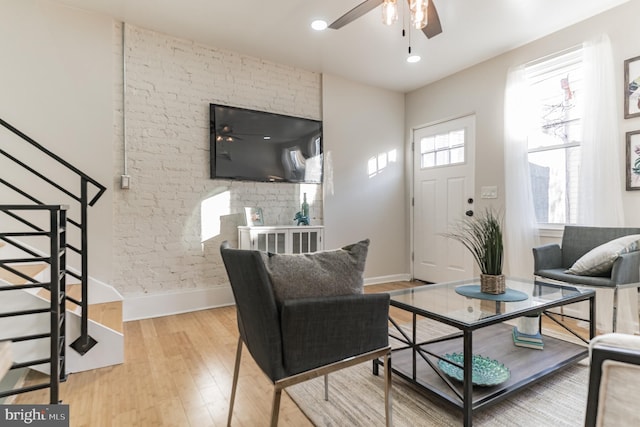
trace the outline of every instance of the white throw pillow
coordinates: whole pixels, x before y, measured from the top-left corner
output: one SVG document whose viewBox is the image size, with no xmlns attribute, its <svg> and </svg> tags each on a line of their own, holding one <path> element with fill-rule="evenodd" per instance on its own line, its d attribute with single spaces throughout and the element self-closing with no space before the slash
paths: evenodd
<svg viewBox="0 0 640 427">
<path fill-rule="evenodd" d="M 578 275 L 597 275 L 605 273 L 611 269 L 616 259 L 623 254 L 639 250 L 640 248 L 640 234 L 626 236 L 610 241 L 591 250 L 576 261 L 571 268 L 564 272 Z"/>
</svg>

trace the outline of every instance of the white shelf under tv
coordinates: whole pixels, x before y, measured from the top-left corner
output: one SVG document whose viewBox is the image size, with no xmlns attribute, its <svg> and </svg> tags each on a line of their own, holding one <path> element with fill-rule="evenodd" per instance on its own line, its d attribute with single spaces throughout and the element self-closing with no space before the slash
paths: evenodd
<svg viewBox="0 0 640 427">
<path fill-rule="evenodd" d="M 324 226 L 238 226 L 238 234 L 239 248 L 265 251 L 275 253 L 289 253 L 294 254 L 309 253 L 323 250 L 323 240 Z"/>
</svg>

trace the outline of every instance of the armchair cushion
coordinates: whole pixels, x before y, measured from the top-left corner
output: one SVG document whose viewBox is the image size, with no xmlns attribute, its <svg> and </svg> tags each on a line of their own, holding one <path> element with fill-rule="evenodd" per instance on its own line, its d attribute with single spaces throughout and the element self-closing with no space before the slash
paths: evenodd
<svg viewBox="0 0 640 427">
<path fill-rule="evenodd" d="M 363 275 L 369 243 L 368 239 L 338 249 L 305 254 L 284 254 L 262 253 L 263 260 L 268 272 L 276 299 L 281 304 L 284 300 L 303 298 L 337 296 L 363 293 Z"/>
<path fill-rule="evenodd" d="M 356 354 L 360 354 L 387 346 L 388 342 L 388 328 L 389 294 L 382 293 L 331 297 L 294 299 L 284 301 L 281 312 L 282 342 L 285 368 L 288 374 L 292 375 L 334 362 Z"/>
<path fill-rule="evenodd" d="M 636 251 L 640 248 L 640 235 L 636 234 L 618 238 L 596 247 L 588 252 L 577 260 L 566 272 L 572 274 L 593 276 L 608 273 L 611 269 L 615 261 L 623 254 Z"/>
</svg>

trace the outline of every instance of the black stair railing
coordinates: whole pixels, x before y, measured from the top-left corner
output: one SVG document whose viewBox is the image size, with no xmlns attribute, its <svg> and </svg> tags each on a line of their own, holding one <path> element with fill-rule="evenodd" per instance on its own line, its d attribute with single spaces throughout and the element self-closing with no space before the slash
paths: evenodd
<svg viewBox="0 0 640 427">
<path fill-rule="evenodd" d="M 0 284 L 0 293 L 15 291 L 21 289 L 43 288 L 49 291 L 50 300 L 49 307 L 36 307 L 17 310 L 0 312 L 0 319 L 13 318 L 18 322 L 26 317 L 49 313 L 49 330 L 3 338 L 14 343 L 46 339 L 50 340 L 49 358 L 39 358 L 14 362 L 10 369 L 17 369 L 36 366 L 48 363 L 50 368 L 49 381 L 6 390 L 0 390 L 0 398 L 50 387 L 50 404 L 59 404 L 59 384 L 66 379 L 66 232 L 66 206 L 56 205 L 1 205 L 0 211 L 17 215 L 21 212 L 38 212 L 48 214 L 48 228 L 35 231 L 29 226 L 26 231 L 17 231 L 0 233 L 0 237 L 43 237 L 49 239 L 49 252 L 47 256 L 5 259 L 0 260 L 0 268 L 6 270 L 23 279 L 24 284 Z M 47 261 L 50 266 L 48 281 L 40 281 L 18 270 L 17 264 L 23 265 L 40 261 Z M 4 310 L 11 307 L 3 307 Z"/>
<path fill-rule="evenodd" d="M 57 182 L 5 150 L 0 149 L 0 156 L 17 165 L 32 176 L 36 177 L 48 188 L 53 190 L 62 197 L 66 198 L 79 207 L 80 219 L 67 218 L 68 224 L 80 230 L 80 240 L 79 244 L 66 243 L 66 248 L 80 256 L 79 274 L 67 270 L 67 274 L 79 280 L 81 287 L 81 299 L 76 299 L 66 295 L 65 298 L 81 307 L 81 334 L 71 345 L 74 350 L 83 355 L 87 352 L 97 343 L 88 333 L 88 286 L 89 282 L 88 261 L 88 208 L 96 204 L 107 188 L 77 168 L 55 154 L 4 120 L 0 119 L 0 125 L 7 129 L 25 142 L 34 147 L 45 156 L 53 160 L 80 179 L 80 191 L 72 190 Z M 16 183 L 10 182 L 8 177 L 0 176 L 0 184 L 7 188 L 21 197 L 37 205 L 45 205 L 48 203 L 33 196 L 33 190 L 19 187 Z M 12 236 L 8 235 L 4 236 L 0 235 L 0 239 L 13 246 L 35 257 L 39 254 L 23 244 Z M 42 231 L 42 227 L 21 216 L 15 212 L 2 210 L 5 214 L 37 231 Z M 68 212 L 74 211 L 73 205 Z"/>
</svg>

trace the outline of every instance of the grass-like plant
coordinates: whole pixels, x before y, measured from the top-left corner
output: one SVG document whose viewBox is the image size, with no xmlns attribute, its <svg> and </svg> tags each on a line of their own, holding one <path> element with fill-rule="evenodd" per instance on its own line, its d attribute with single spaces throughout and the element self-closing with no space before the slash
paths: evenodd
<svg viewBox="0 0 640 427">
<path fill-rule="evenodd" d="M 502 218 L 491 209 L 486 209 L 483 213 L 465 219 L 456 225 L 456 229 L 444 235 L 458 241 L 464 245 L 472 254 L 482 273 L 488 275 L 502 275 L 503 257 L 504 249 L 503 245 L 502 226 Z"/>
</svg>

